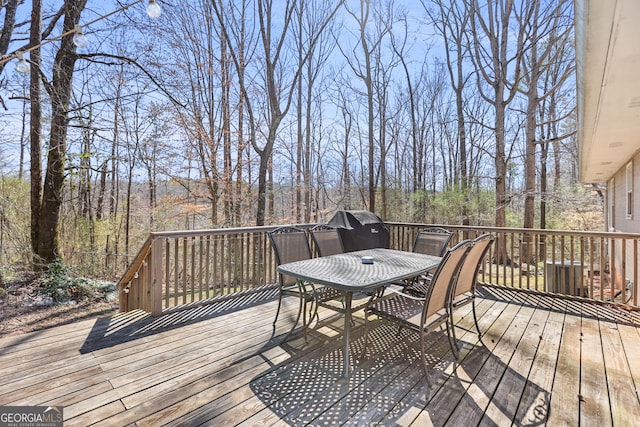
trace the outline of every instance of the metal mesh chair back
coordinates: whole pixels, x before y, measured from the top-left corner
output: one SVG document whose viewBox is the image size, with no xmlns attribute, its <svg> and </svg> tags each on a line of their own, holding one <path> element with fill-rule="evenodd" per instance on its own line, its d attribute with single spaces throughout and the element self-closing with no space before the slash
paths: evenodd
<svg viewBox="0 0 640 427">
<path fill-rule="evenodd" d="M 441 310 L 447 308 L 449 300 L 448 299 L 456 282 L 460 268 L 464 259 L 472 245 L 471 241 L 466 240 L 445 252 L 443 259 L 434 273 L 426 299 L 428 302 L 425 306 L 423 314 L 423 321 L 427 319 Z"/>
<path fill-rule="evenodd" d="M 344 253 L 344 247 L 338 230 L 334 227 L 323 224 L 314 227 L 309 231 L 313 239 L 315 245 L 318 251 L 318 256 L 327 256 L 337 254 Z"/>
<path fill-rule="evenodd" d="M 295 227 L 286 226 L 277 228 L 268 234 L 272 246 L 276 257 L 276 261 L 278 265 L 308 259 L 312 257 L 308 239 L 305 231 Z M 281 275 L 281 280 L 283 285 L 295 284 L 296 280 L 288 275 Z"/>
<path fill-rule="evenodd" d="M 453 235 L 447 230 L 440 228 L 433 228 L 425 230 L 420 230 L 417 234 L 414 243 L 413 252 L 436 256 L 443 256 Z"/>
<path fill-rule="evenodd" d="M 477 275 L 481 264 L 492 243 L 494 242 L 495 236 L 488 234 L 484 234 L 473 240 L 473 246 L 469 251 L 461 268 L 455 290 L 454 296 L 462 295 L 469 292 L 473 292 L 477 279 Z"/>
</svg>

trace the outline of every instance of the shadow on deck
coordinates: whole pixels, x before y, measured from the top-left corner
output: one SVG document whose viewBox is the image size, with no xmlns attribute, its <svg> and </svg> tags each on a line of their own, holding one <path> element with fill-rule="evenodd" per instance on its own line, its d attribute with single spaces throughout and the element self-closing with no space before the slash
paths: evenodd
<svg viewBox="0 0 640 427">
<path fill-rule="evenodd" d="M 169 314 L 153 318 L 149 313 L 139 310 L 118 314 L 114 316 L 102 317 L 96 321 L 80 351 L 84 354 L 162 332 L 191 325 L 205 320 L 223 316 L 241 309 L 247 309 L 277 299 L 277 288 L 273 288 L 260 292 L 253 292 L 231 298 L 227 298 L 190 308 L 181 309 Z"/>
<path fill-rule="evenodd" d="M 342 379 L 341 319 L 311 329 L 308 343 L 298 336 L 283 344 L 280 339 L 295 315 L 295 301 L 286 303 L 276 338 L 271 337 L 276 291 L 233 299 L 156 318 L 140 312 L 86 321 L 20 337 L 0 339 L 0 405 L 55 405 L 64 407 L 65 426 L 111 425 L 361 425 L 365 424 L 400 425 L 554 425 L 563 424 L 632 425 L 640 416 L 640 403 L 634 389 L 640 378 L 638 314 L 612 306 L 487 286 L 479 290 L 478 310 L 483 339 L 468 330 L 474 325 L 467 306 L 455 315 L 464 358 L 456 364 L 443 330 L 429 335 L 431 388 L 426 381 L 420 360 L 419 335 L 376 320 L 365 358 L 352 357 L 352 376 Z M 350 347 L 353 355 L 362 355 L 362 320 L 357 318 Z"/>
</svg>

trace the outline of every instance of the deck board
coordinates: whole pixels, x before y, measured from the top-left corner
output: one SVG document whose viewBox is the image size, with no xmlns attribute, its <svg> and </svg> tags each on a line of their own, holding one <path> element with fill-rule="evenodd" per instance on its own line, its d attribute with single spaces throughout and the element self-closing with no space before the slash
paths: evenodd
<svg viewBox="0 0 640 427">
<path fill-rule="evenodd" d="M 581 338 L 581 318 L 568 312 L 567 311 L 562 328 L 561 340 L 556 362 L 553 384 L 551 390 L 551 401 L 546 425 L 551 426 L 565 425 L 570 426 L 579 424 L 580 407 L 580 382 Z"/>
<path fill-rule="evenodd" d="M 598 319 L 588 315 L 582 317 L 581 357 L 580 374 L 580 425 L 595 425 L 603 427 L 612 425 L 610 405 L 606 376 L 602 341 L 600 333 L 601 331 Z M 610 358 L 616 355 L 606 355 Z"/>
<path fill-rule="evenodd" d="M 621 350 L 625 353 L 630 372 L 631 379 L 636 388 L 640 388 L 640 357 L 637 356 L 640 355 L 640 329 L 627 323 L 619 323 L 618 327 L 623 348 Z M 640 404 L 640 395 L 636 392 L 636 398 Z"/>
<path fill-rule="evenodd" d="M 459 367 L 444 385 L 437 392 L 425 408 L 426 410 L 421 411 L 414 423 L 418 425 L 439 420 L 443 423 L 451 418 L 453 410 L 458 406 L 466 408 L 471 413 L 458 412 L 458 416 L 475 414 L 479 420 L 483 413 L 478 410 L 478 407 L 470 396 L 476 388 L 476 378 L 481 378 L 480 373 L 490 357 L 498 342 L 500 337 L 505 333 L 521 307 L 519 305 L 511 304 L 507 301 L 500 301 L 492 305 L 491 309 L 484 314 L 479 321 L 481 331 L 483 331 L 482 346 L 468 353 Z"/>
<path fill-rule="evenodd" d="M 447 398 L 457 400 L 463 395 L 458 377 L 453 377 L 457 367 L 452 363 L 446 367 L 440 380 L 433 389 L 416 387 L 412 388 L 406 387 L 404 391 L 404 396 L 388 413 L 373 420 L 383 423 L 386 418 L 394 419 L 396 424 L 402 426 L 407 426 L 414 423 L 419 425 L 425 421 L 427 425 L 431 425 L 429 412 L 422 412 L 431 398 L 437 397 L 438 399 Z M 472 315 L 470 313 L 471 306 L 465 306 L 456 313 L 459 318 L 457 335 L 458 342 L 462 344 L 461 355 L 463 365 L 468 369 L 470 365 L 472 350 L 478 342 Z M 477 310 L 481 330 L 486 330 L 490 324 L 486 323 L 493 317 L 486 314 L 490 308 L 495 310 L 495 301 L 485 300 L 480 300 L 477 306 Z M 425 379 L 421 377 L 420 381 L 424 383 Z M 501 305 L 503 309 L 507 305 Z M 419 365 L 420 370 L 424 369 Z"/>
<path fill-rule="evenodd" d="M 638 315 L 615 307 L 493 287 L 480 288 L 477 304 L 482 340 L 478 340 L 469 305 L 455 313 L 458 340 L 462 345 L 461 360 L 456 364 L 443 329 L 430 334 L 430 386 L 425 379 L 419 355 L 419 336 L 411 331 L 400 331 L 384 320 L 373 320 L 367 356 L 363 358 L 352 357 L 352 377 L 342 378 L 341 318 L 309 331 L 308 343 L 299 335 L 284 343 L 272 338 L 272 323 L 277 300 L 253 296 L 249 304 L 234 300 L 155 318 L 140 312 L 101 318 L 0 340 L 0 405 L 64 405 L 65 426 L 240 425 L 401 425 L 541 425 L 627 425 L 640 417 L 640 401 L 635 390 L 640 380 L 640 333 Z M 278 323 L 277 336 L 287 333 L 295 314 L 295 301 L 287 301 Z M 363 342 L 362 316 L 357 316 L 351 343 L 353 355 L 361 355 Z"/>
<path fill-rule="evenodd" d="M 613 425 L 631 425 L 637 423 L 640 418 L 640 409 L 637 405 L 638 402 L 635 387 L 627 361 L 626 355 L 622 348 L 622 341 L 619 332 L 619 327 L 617 324 L 607 320 L 600 320 L 599 325 L 601 330 L 602 346 L 604 357 L 605 370 L 612 421 Z"/>
<path fill-rule="evenodd" d="M 534 357 L 538 350 L 540 341 L 537 337 L 542 336 L 544 326 L 549 314 L 549 310 L 542 310 L 535 308 L 533 312 L 529 311 L 521 311 L 519 315 L 529 316 L 528 324 L 520 331 L 521 335 L 508 362 L 498 366 L 502 371 L 502 375 L 491 399 L 491 403 L 485 410 L 480 424 L 494 422 L 499 425 L 507 425 L 513 423 L 519 404 L 529 406 L 530 402 L 523 401 L 522 397 L 527 384 L 527 379 L 532 368 Z M 516 425 L 522 425 L 519 421 Z M 506 361 L 506 357 L 501 359 Z"/>
<path fill-rule="evenodd" d="M 549 401 L 551 397 L 550 391 L 552 387 L 555 373 L 555 368 L 561 341 L 562 331 L 565 315 L 565 304 L 560 299 L 558 304 L 548 308 L 548 313 L 540 339 L 540 343 L 534 358 L 514 421 L 515 425 L 533 425 L 541 419 L 545 419 L 548 415 Z"/>
<path fill-rule="evenodd" d="M 495 405 L 502 406 L 503 402 L 498 400 L 494 401 L 492 398 L 503 378 L 511 378 L 506 374 L 506 370 L 511 367 L 507 364 L 513 359 L 514 352 L 526 328 L 535 309 L 527 306 L 512 305 L 511 307 L 517 307 L 517 312 L 511 322 L 499 324 L 500 328 L 491 328 L 487 333 L 484 339 L 496 341 L 496 345 L 489 354 L 475 378 L 481 379 L 481 381 L 475 381 L 467 390 L 459 404 L 454 409 L 447 422 L 453 425 L 478 425 L 488 409 L 490 411 Z M 494 411 L 493 416 L 497 425 L 509 424 L 509 418 L 500 411 Z"/>
</svg>

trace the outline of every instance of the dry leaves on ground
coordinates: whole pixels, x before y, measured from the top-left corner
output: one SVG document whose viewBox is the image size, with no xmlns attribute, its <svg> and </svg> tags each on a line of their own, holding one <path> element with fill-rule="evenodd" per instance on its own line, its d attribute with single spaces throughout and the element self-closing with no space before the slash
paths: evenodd
<svg viewBox="0 0 640 427">
<path fill-rule="evenodd" d="M 33 279 L 27 279 L 5 284 L 0 301 L 0 338 L 28 333 L 43 329 L 100 316 L 108 316 L 116 313 L 118 309 L 118 302 L 116 298 L 109 301 L 92 299 L 80 301 L 68 301 L 57 304 L 47 301 L 47 297 L 42 296 L 35 288 Z"/>
</svg>

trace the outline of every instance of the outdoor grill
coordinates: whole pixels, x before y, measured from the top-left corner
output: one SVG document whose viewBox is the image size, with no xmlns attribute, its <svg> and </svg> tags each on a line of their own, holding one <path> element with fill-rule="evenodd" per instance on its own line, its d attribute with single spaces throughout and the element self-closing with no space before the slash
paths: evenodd
<svg viewBox="0 0 640 427">
<path fill-rule="evenodd" d="M 357 211 L 337 211 L 328 224 L 338 229 L 345 251 L 348 252 L 359 250 L 375 248 L 389 248 L 389 229 L 380 218 L 374 213 L 367 211 L 359 210 Z"/>
</svg>

